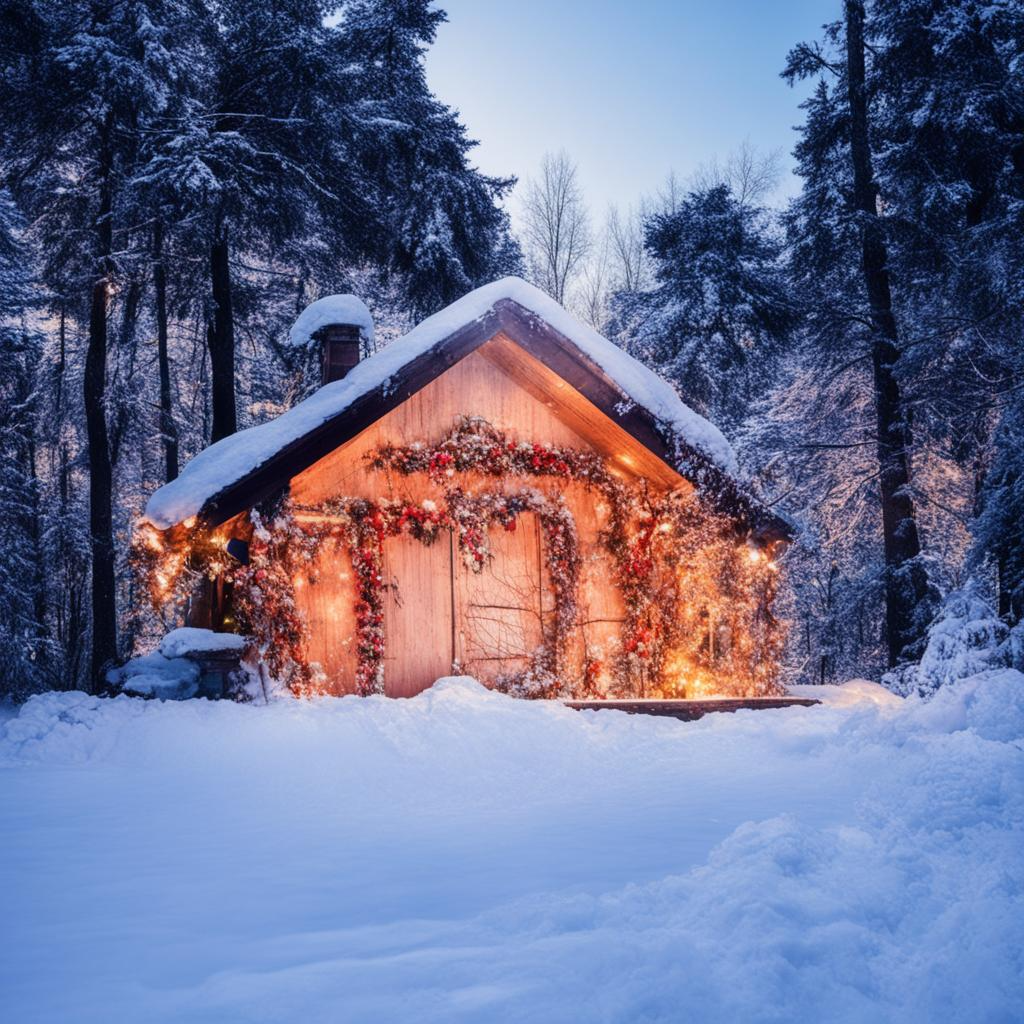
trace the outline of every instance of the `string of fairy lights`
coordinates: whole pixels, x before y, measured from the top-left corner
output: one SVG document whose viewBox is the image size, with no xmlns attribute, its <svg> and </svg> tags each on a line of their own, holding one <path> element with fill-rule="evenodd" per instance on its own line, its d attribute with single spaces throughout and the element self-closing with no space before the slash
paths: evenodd
<svg viewBox="0 0 1024 1024">
<path fill-rule="evenodd" d="M 403 476 L 426 475 L 437 497 L 416 501 L 387 498 L 338 497 L 315 505 L 296 505 L 286 493 L 248 514 L 249 556 L 245 564 L 227 555 L 225 529 L 210 530 L 193 521 L 165 534 L 146 523 L 138 529 L 131 557 L 156 609 L 182 612 L 199 582 L 218 579 L 231 585 L 234 621 L 252 639 L 267 670 L 301 696 L 330 690 L 333 682 L 308 658 L 309 630 L 295 592 L 344 560 L 320 557 L 326 544 L 346 553 L 353 569 L 356 634 L 356 693 L 384 693 L 387 580 L 385 549 L 386 540 L 405 535 L 427 546 L 452 535 L 466 570 L 479 574 L 494 557 L 489 540 L 492 529 L 514 531 L 522 514 L 535 513 L 542 532 L 544 559 L 555 603 L 541 643 L 524 668 L 497 676 L 491 685 L 523 697 L 690 697 L 711 695 L 764 696 L 781 692 L 777 680 L 784 630 L 771 612 L 778 572 L 770 553 L 737 538 L 735 525 L 689 490 L 656 496 L 614 474 L 597 452 L 517 440 L 481 419 L 465 417 L 437 444 L 383 445 L 366 456 L 371 469 Z M 573 642 L 581 634 L 581 554 L 575 519 L 562 494 L 528 484 L 545 478 L 585 485 L 603 515 L 598 544 L 611 555 L 613 582 L 622 596 L 624 615 L 618 642 L 607 653 Z"/>
</svg>

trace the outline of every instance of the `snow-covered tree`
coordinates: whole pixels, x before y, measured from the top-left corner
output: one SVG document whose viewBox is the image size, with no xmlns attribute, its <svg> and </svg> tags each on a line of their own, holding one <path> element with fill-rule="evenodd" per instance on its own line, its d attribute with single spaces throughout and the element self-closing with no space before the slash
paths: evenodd
<svg viewBox="0 0 1024 1024">
<path fill-rule="evenodd" d="M 1024 78 L 1024 11 L 1018 3 L 951 0 L 925 4 L 915 0 L 876 0 L 869 9 L 868 27 L 874 53 L 869 84 L 877 111 L 875 129 L 880 157 L 878 171 L 899 275 L 914 285 L 903 289 L 900 300 L 909 329 L 902 363 L 908 398 L 914 408 L 914 429 L 933 450 L 940 445 L 977 484 L 985 478 L 997 410 L 1022 379 L 1020 306 L 1024 299 Z"/>
<path fill-rule="evenodd" d="M 271 253 L 295 238 L 309 235 L 324 224 L 317 215 L 343 198 L 365 212 L 359 184 L 349 175 L 331 178 L 344 167 L 345 138 L 340 116 L 346 97 L 337 93 L 343 82 L 321 4 L 298 0 L 267 6 L 223 0 L 202 10 L 198 74 L 189 81 L 189 87 L 152 127 L 139 180 L 154 196 L 154 210 L 166 206 L 172 220 L 185 220 L 197 244 L 205 248 L 208 279 L 206 315 L 211 378 L 213 441 L 234 432 L 237 426 L 234 262 L 238 253 Z"/>
<path fill-rule="evenodd" d="M 501 275 L 520 271 L 521 257 L 500 202 L 514 184 L 514 179 L 487 177 L 471 165 L 469 157 L 475 142 L 469 139 L 455 111 L 439 101 L 428 88 L 423 57 L 445 15 L 428 0 L 344 0 L 337 29 L 339 51 L 344 59 L 343 69 L 356 84 L 358 103 L 346 116 L 358 119 L 359 160 L 373 190 L 376 224 L 364 233 L 377 264 L 398 275 L 412 310 L 421 315 L 431 313 L 475 287 Z"/>
<path fill-rule="evenodd" d="M 645 224 L 645 243 L 652 262 L 656 287 L 648 292 L 621 292 L 613 304 L 615 328 L 631 351 L 676 383 L 685 400 L 726 428 L 736 425 L 746 413 L 754 387 L 768 377 L 773 359 L 795 324 L 795 310 L 784 275 L 779 244 L 764 210 L 738 201 L 727 185 L 689 192 L 672 211 L 654 213 Z"/>
<path fill-rule="evenodd" d="M 803 255 L 824 276 L 823 262 L 848 261 L 840 309 L 823 316 L 831 324 L 844 305 L 857 331 L 861 358 L 870 366 L 874 399 L 874 437 L 878 459 L 877 473 L 885 564 L 886 630 L 890 665 L 916 656 L 937 595 L 922 558 L 915 497 L 911 487 L 912 432 L 903 387 L 897 368 L 905 344 L 893 295 L 893 265 L 874 167 L 873 126 L 877 107 L 873 104 L 866 61 L 865 10 L 862 0 L 844 0 L 842 23 L 827 27 L 825 47 L 802 44 L 790 53 L 784 76 L 792 80 L 807 76 L 832 76 L 835 84 L 828 85 L 822 77 L 808 110 L 797 152 L 801 172 L 819 187 L 809 190 L 808 205 L 827 216 L 823 223 L 811 223 L 810 216 L 797 214 L 791 222 L 796 228 L 809 227 L 810 237 L 802 242 Z M 832 247 L 823 232 L 834 225 L 838 227 Z M 856 291 L 850 290 L 854 268 L 860 280 Z M 831 331 L 823 339 L 835 343 Z"/>
<path fill-rule="evenodd" d="M 920 662 L 898 667 L 883 677 L 883 683 L 902 695 L 930 696 L 943 686 L 988 670 L 1005 666 L 1009 662 L 1006 645 L 1009 629 L 973 584 L 950 594 L 945 600 L 937 617 L 928 629 L 927 642 Z"/>
<path fill-rule="evenodd" d="M 41 394 L 37 372 L 42 340 L 27 324 L 26 312 L 34 303 L 30 275 L 31 259 L 22 241 L 23 225 L 8 194 L 0 191 L 0 511 L 0 694 L 22 696 L 38 687 L 53 645 L 46 634 L 46 600 L 42 549 L 43 527 L 37 463 L 38 447 L 36 432 Z"/>
<path fill-rule="evenodd" d="M 980 560 L 992 559 L 997 571 L 999 612 L 1011 623 L 1024 622 L 1024 393 L 1018 390 L 1013 395 L 994 436 L 995 455 L 983 485 L 981 513 L 976 528 L 975 556 Z"/>
<path fill-rule="evenodd" d="M 88 448 L 91 546 L 92 676 L 95 685 L 102 685 L 104 667 L 117 656 L 117 617 L 111 440 L 106 411 L 110 302 L 118 287 L 123 254 L 130 245 L 124 221 L 125 184 L 135 162 L 141 126 L 164 107 L 170 87 L 180 70 L 168 41 L 176 26 L 187 21 L 188 11 L 175 0 L 126 0 L 104 3 L 71 2 L 56 4 L 40 1 L 20 4 L 20 18 L 2 20 L 18 28 L 6 38 L 5 72 L 0 90 L 0 114 L 4 127 L 1 154 L 15 200 L 29 213 L 44 253 L 43 271 L 48 281 L 73 289 L 88 310 L 89 339 L 84 368 L 84 410 Z"/>
</svg>

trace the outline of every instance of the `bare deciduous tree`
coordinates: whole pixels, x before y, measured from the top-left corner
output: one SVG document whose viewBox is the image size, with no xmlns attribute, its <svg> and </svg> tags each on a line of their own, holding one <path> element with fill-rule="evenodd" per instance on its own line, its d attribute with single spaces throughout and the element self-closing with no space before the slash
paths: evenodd
<svg viewBox="0 0 1024 1024">
<path fill-rule="evenodd" d="M 613 260 L 609 234 L 607 230 L 595 241 L 590 255 L 585 264 L 572 308 L 589 325 L 600 332 L 605 329 L 608 317 L 608 305 L 610 292 L 615 286 Z"/>
<path fill-rule="evenodd" d="M 686 189 L 674 170 L 670 170 L 667 175 L 663 187 L 656 192 L 651 203 L 654 212 L 665 214 L 676 213 L 686 192 Z"/>
<path fill-rule="evenodd" d="M 749 206 L 763 203 L 778 185 L 781 177 L 781 157 L 778 149 L 762 153 L 746 139 L 720 163 L 716 157 L 698 168 L 691 180 L 691 187 L 698 190 L 706 190 L 722 184 L 728 185 L 737 201 L 742 205 Z"/>
<path fill-rule="evenodd" d="M 618 291 L 639 292 L 649 287 L 651 282 L 651 271 L 649 257 L 644 244 L 644 223 L 650 213 L 642 201 L 638 207 L 631 207 L 622 215 L 616 206 L 609 207 L 605 232 L 611 267 L 609 275 L 612 289 Z"/>
<path fill-rule="evenodd" d="M 581 271 L 591 248 L 590 222 L 575 164 L 565 151 L 554 154 L 545 154 L 541 166 L 539 178 L 527 180 L 522 204 L 524 244 L 531 274 L 535 283 L 560 303 L 564 303 L 574 281 Z"/>
</svg>

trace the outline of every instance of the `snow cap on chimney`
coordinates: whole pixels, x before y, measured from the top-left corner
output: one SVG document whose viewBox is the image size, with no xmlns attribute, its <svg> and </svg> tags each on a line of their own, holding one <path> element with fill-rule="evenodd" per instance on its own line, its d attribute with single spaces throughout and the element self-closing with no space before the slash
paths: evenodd
<svg viewBox="0 0 1024 1024">
<path fill-rule="evenodd" d="M 289 342 L 293 347 L 306 348 L 319 344 L 321 354 L 322 380 L 324 384 L 343 378 L 359 361 L 362 344 L 373 345 L 373 321 L 367 306 L 356 295 L 346 294 L 323 297 L 310 304 L 297 319 L 290 332 Z"/>
</svg>

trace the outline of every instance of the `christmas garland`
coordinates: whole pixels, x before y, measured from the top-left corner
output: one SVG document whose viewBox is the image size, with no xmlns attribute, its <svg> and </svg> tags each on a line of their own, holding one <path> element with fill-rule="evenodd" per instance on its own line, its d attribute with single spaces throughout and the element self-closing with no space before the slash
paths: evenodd
<svg viewBox="0 0 1024 1024">
<path fill-rule="evenodd" d="M 443 484 L 459 473 L 476 473 L 492 477 L 525 476 L 552 476 L 592 483 L 606 490 L 616 484 L 601 457 L 595 453 L 567 447 L 543 445 L 535 442 L 515 441 L 483 419 L 476 417 L 463 417 L 453 431 L 434 446 L 419 444 L 402 447 L 387 444 L 367 455 L 372 468 L 396 470 L 403 475 L 425 472 L 435 483 Z"/>
<path fill-rule="evenodd" d="M 347 547 L 356 577 L 357 693 L 383 693 L 385 580 L 383 542 L 402 533 L 429 545 L 448 529 L 454 532 L 461 558 L 470 571 L 481 572 L 491 557 L 487 532 L 496 525 L 513 531 L 522 512 L 536 513 L 544 535 L 544 552 L 555 600 L 555 614 L 543 642 L 525 671 L 500 677 L 495 686 L 521 696 L 683 695 L 721 687 L 720 679 L 732 676 L 747 695 L 772 694 L 782 635 L 769 610 L 774 591 L 773 563 L 755 549 L 737 543 L 731 522 L 707 509 L 694 494 L 674 493 L 652 501 L 644 487 L 629 486 L 610 473 L 599 454 L 568 447 L 516 441 L 479 418 L 465 418 L 436 445 L 382 446 L 366 456 L 372 469 L 404 475 L 424 473 L 441 489 L 439 501 L 407 502 L 388 499 L 339 498 L 314 507 L 296 507 L 285 497 L 250 514 L 253 530 L 247 566 L 225 557 L 222 537 L 194 528 L 168 548 L 153 529 L 137 537 L 137 564 L 147 573 L 155 604 L 186 596 L 198 577 L 220 575 L 232 584 L 238 624 L 255 638 L 270 670 L 299 693 L 319 692 L 325 681 L 306 657 L 308 630 L 295 600 L 295 587 L 313 574 L 318 551 L 327 542 Z M 619 644 L 608 665 L 592 653 L 585 656 L 582 681 L 574 686 L 568 678 L 568 649 L 576 625 L 580 560 L 574 520 L 564 501 L 527 487 L 511 492 L 470 492 L 453 484 L 455 475 L 496 479 L 553 477 L 585 484 L 607 502 L 608 516 L 599 540 L 614 558 L 614 582 L 622 594 L 626 613 Z"/>
<path fill-rule="evenodd" d="M 313 507 L 296 505 L 282 498 L 271 511 L 252 511 L 254 528 L 248 566 L 237 565 L 229 570 L 237 614 L 246 631 L 255 636 L 271 670 L 299 693 L 317 692 L 323 681 L 305 656 L 309 635 L 295 602 L 295 587 L 313 581 L 314 563 L 323 543 L 342 543 L 349 552 L 356 580 L 356 691 L 363 695 L 384 692 L 384 621 L 387 584 L 384 567 L 384 540 L 405 534 L 429 546 L 446 530 L 453 531 L 464 563 L 474 574 L 482 571 L 491 558 L 487 532 L 495 524 L 512 533 L 521 512 L 536 512 L 545 538 L 544 550 L 555 595 L 555 611 L 552 634 L 535 653 L 529 670 L 536 679 L 545 678 L 544 695 L 549 695 L 564 672 L 567 644 L 576 620 L 579 559 L 574 522 L 564 503 L 527 488 L 513 493 L 469 494 L 455 487 L 445 491 L 443 503 L 427 500 L 419 504 L 383 499 L 342 498 Z M 511 678 L 505 684 L 511 690 L 521 683 Z"/>
</svg>

